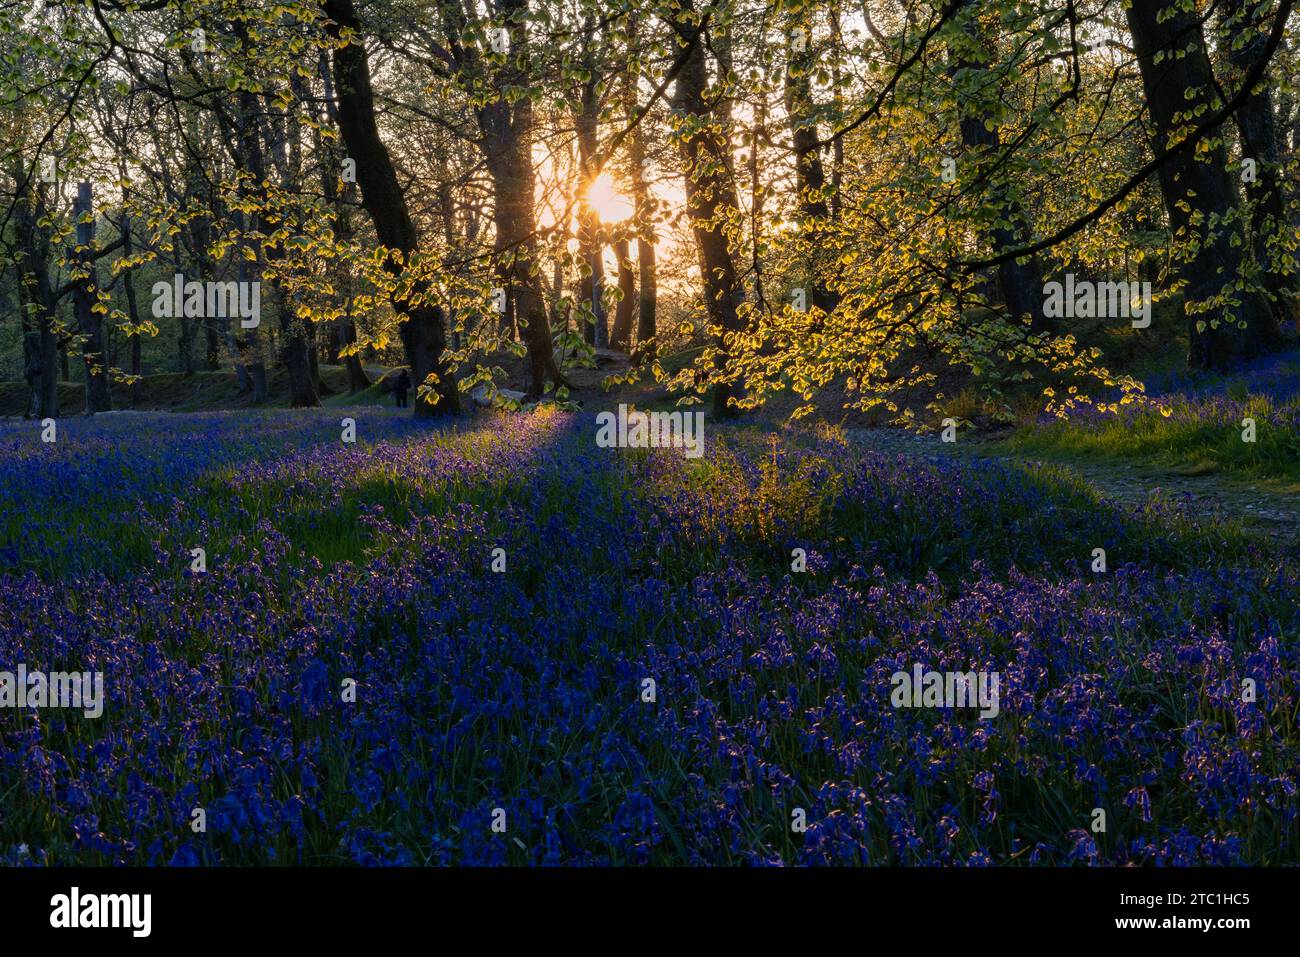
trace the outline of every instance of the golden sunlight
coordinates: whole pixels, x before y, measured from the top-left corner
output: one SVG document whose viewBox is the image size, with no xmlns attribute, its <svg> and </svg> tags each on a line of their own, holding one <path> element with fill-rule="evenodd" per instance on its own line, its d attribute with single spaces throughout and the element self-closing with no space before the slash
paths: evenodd
<svg viewBox="0 0 1300 957">
<path fill-rule="evenodd" d="M 602 172 L 588 187 L 585 200 L 598 214 L 602 222 L 607 223 L 619 222 L 630 218 L 634 210 L 632 201 L 618 191 L 610 175 Z"/>
</svg>

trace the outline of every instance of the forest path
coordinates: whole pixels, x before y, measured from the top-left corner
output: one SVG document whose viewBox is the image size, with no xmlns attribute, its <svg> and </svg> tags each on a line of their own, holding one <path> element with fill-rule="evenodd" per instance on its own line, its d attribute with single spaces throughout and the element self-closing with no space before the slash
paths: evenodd
<svg viewBox="0 0 1300 957">
<path fill-rule="evenodd" d="M 1154 497 L 1181 499 L 1197 511 L 1239 520 L 1246 530 L 1284 546 L 1300 547 L 1300 482 L 1242 479 L 1210 473 L 1184 474 L 1165 467 L 1115 459 L 1092 459 L 1077 457 L 1041 457 L 1007 449 L 998 442 L 960 439 L 955 443 L 942 443 L 937 434 L 920 436 L 889 428 L 861 428 L 845 430 L 851 440 L 882 452 L 936 458 L 1051 464 L 1069 469 L 1086 481 L 1101 497 L 1129 506 L 1144 506 Z"/>
</svg>

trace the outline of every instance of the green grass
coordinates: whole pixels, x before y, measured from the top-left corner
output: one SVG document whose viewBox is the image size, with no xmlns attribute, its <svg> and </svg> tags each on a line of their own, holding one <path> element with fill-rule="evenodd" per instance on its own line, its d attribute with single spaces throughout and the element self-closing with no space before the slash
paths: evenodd
<svg viewBox="0 0 1300 957">
<path fill-rule="evenodd" d="M 1138 461 L 1187 475 L 1216 473 L 1230 476 L 1300 481 L 1300 434 L 1295 426 L 1300 419 L 1300 399 L 1279 404 L 1265 396 L 1254 395 L 1239 399 L 1227 397 L 1214 401 L 1173 400 L 1161 408 L 1143 408 L 1082 423 L 1065 421 L 1021 426 L 1001 444 L 1006 451 L 1049 457 Z M 1254 442 L 1246 441 L 1243 422 L 1247 417 L 1255 421 Z"/>
<path fill-rule="evenodd" d="M 363 406 L 390 406 L 394 404 L 393 393 L 384 391 L 377 381 L 367 388 L 357 393 L 349 393 L 344 390 L 331 395 L 322 397 L 321 403 L 325 407 L 337 407 L 341 408 Z"/>
</svg>

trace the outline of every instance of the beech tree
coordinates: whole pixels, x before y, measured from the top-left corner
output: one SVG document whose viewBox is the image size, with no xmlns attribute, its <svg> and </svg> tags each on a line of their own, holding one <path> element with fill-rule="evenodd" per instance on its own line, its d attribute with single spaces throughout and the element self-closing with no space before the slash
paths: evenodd
<svg viewBox="0 0 1300 957">
<path fill-rule="evenodd" d="M 325 0 L 323 7 L 330 20 L 327 32 L 338 43 L 333 52 L 333 77 L 337 93 L 339 126 L 356 167 L 356 178 L 363 194 L 363 202 L 385 251 L 384 268 L 396 278 L 420 256 L 419 239 L 390 158 L 378 131 L 368 60 L 352 0 Z M 429 301 L 428 283 L 416 278 L 392 296 L 393 307 L 404 319 L 400 333 L 415 384 L 428 388 L 416 397 L 416 414 L 455 412 L 459 407 L 458 391 L 444 364 L 443 353 L 446 347 L 445 320 L 441 307 Z"/>
<path fill-rule="evenodd" d="M 1125 333 L 1168 349 L 1185 342 L 1190 365 L 1223 369 L 1286 343 L 1297 306 L 1299 97 L 1295 96 L 1294 0 L 1139 0 L 1034 6 L 1008 0 L 865 1 L 753 0 L 248 0 L 35 0 L 29 9 L 0 8 L 0 151 L 3 155 L 0 294 L 32 415 L 58 415 L 60 380 L 76 379 L 94 413 L 159 370 L 232 377 L 242 401 L 315 406 L 331 388 L 369 389 L 368 362 L 407 366 L 419 388 L 414 415 L 454 414 L 467 390 L 518 388 L 527 401 L 567 402 L 572 367 L 610 360 L 597 346 L 631 354 L 619 377 L 663 381 L 677 397 L 727 417 L 792 394 L 799 413 L 832 387 L 852 406 L 924 425 L 953 367 L 995 404 L 1033 389 L 1046 410 L 1139 400 L 1141 385 L 1112 368 L 1107 330 L 1129 329 L 1127 315 L 1047 316 L 1048 284 L 1065 276 L 1134 293 L 1152 283 L 1158 326 Z M 265 286 L 266 323 L 196 308 L 160 315 L 138 291 L 178 276 L 206 285 Z M 627 205 L 626 219 L 600 208 L 596 187 Z"/>
<path fill-rule="evenodd" d="M 1253 355 L 1273 347 L 1279 338 L 1276 323 L 1266 296 L 1242 281 L 1243 245 L 1239 240 L 1241 221 L 1238 196 L 1229 171 L 1227 146 L 1218 129 L 1195 150 L 1184 150 L 1160 165 L 1158 175 L 1167 214 L 1182 264 L 1181 277 L 1187 298 L 1191 364 L 1225 369 L 1237 355 Z M 1207 111 L 1222 110 L 1197 10 L 1179 0 L 1132 0 L 1126 11 L 1152 123 L 1154 149 L 1166 152 L 1188 133 L 1187 127 Z"/>
</svg>

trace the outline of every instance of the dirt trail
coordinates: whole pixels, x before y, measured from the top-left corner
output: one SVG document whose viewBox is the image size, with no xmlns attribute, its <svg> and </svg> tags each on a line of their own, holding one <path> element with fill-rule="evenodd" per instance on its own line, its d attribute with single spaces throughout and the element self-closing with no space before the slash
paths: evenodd
<svg viewBox="0 0 1300 957">
<path fill-rule="evenodd" d="M 994 442 L 965 439 L 945 445 L 936 434 L 918 437 L 895 429 L 848 429 L 849 438 L 879 451 L 937 458 L 986 459 L 1010 462 L 1047 462 L 1070 470 L 1084 479 L 1101 497 L 1126 505 L 1144 505 L 1155 496 L 1183 499 L 1194 509 L 1240 520 L 1246 529 L 1285 545 L 1300 545 L 1300 484 L 1238 479 L 1211 474 L 1186 475 L 1158 466 L 1112 460 L 1063 459 L 1040 457 L 1011 451 Z"/>
</svg>

